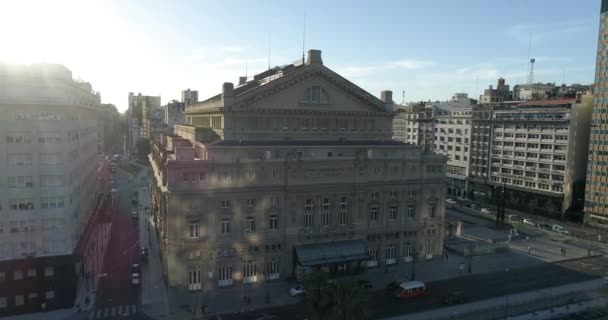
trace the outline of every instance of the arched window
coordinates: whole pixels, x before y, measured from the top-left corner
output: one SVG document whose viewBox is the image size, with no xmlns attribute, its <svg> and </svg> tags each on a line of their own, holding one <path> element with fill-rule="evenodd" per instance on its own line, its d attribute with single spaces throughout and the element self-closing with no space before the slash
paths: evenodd
<svg viewBox="0 0 608 320">
<path fill-rule="evenodd" d="M 301 100 L 301 102 L 305 103 L 318 104 L 328 104 L 329 102 L 329 97 L 325 89 L 324 89 L 319 86 L 313 86 L 306 89 L 303 96 Z"/>
</svg>

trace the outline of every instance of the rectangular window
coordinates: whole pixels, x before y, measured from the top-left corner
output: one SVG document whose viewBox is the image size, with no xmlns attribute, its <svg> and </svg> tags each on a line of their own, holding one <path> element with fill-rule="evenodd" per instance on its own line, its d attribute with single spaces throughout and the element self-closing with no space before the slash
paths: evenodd
<svg viewBox="0 0 608 320">
<path fill-rule="evenodd" d="M 269 229 L 275 230 L 273 229 L 278 229 L 278 216 L 274 215 L 271 215 L 269 221 Z"/>
<path fill-rule="evenodd" d="M 278 171 L 274 170 L 272 172 L 272 177 L 276 179 L 277 178 L 279 177 Z"/>
<path fill-rule="evenodd" d="M 15 304 L 16 306 L 20 306 L 24 305 L 24 296 L 22 295 L 16 295 L 15 298 Z"/>
<path fill-rule="evenodd" d="M 377 199 L 378 197 L 378 192 L 372 192 L 371 195 L 371 199 Z"/>
<path fill-rule="evenodd" d="M 46 291 L 45 294 L 45 298 L 48 300 L 53 299 L 55 297 L 54 292 L 55 291 L 49 290 L 51 291 Z"/>
<path fill-rule="evenodd" d="M 346 225 L 347 223 L 347 211 L 345 210 L 340 210 L 338 213 L 338 224 L 341 225 Z"/>
<path fill-rule="evenodd" d="M 370 221 L 377 221 L 378 219 L 378 208 L 370 208 Z"/>
<path fill-rule="evenodd" d="M 395 199 L 398 199 L 398 191 L 391 191 L 391 197 Z"/>
<path fill-rule="evenodd" d="M 270 200 L 271 205 L 278 205 L 278 197 L 276 196 L 272 196 L 271 195 Z"/>
<path fill-rule="evenodd" d="M 13 273 L 13 279 L 16 280 L 22 280 L 23 278 L 23 271 L 21 270 L 15 270 Z"/>
<path fill-rule="evenodd" d="M 230 206 L 230 201 L 228 200 L 222 200 L 221 203 L 221 208 L 229 208 Z"/>
<path fill-rule="evenodd" d="M 45 266 L 44 273 L 45 277 L 50 277 L 54 276 L 54 268 L 51 266 L 47 266 L 46 268 Z"/>
<path fill-rule="evenodd" d="M 436 214 L 436 207 L 434 206 L 429 206 L 428 210 L 429 212 L 429 217 L 431 218 L 435 218 Z"/>
<path fill-rule="evenodd" d="M 305 228 L 312 228 L 313 221 L 312 216 L 312 212 L 310 211 L 305 211 L 304 216 L 304 224 Z"/>
<path fill-rule="evenodd" d="M 224 180 L 228 180 L 230 177 L 230 173 L 228 171 L 224 171 L 223 175 L 224 179 Z"/>
<path fill-rule="evenodd" d="M 233 281 L 233 268 L 229 266 L 220 266 L 218 273 L 219 286 L 227 286 L 232 285 Z"/>
<path fill-rule="evenodd" d="M 188 269 L 188 287 L 190 291 L 196 290 L 200 290 L 202 288 L 201 287 L 200 266 L 189 266 Z"/>
<path fill-rule="evenodd" d="M 30 278 L 36 277 L 37 271 L 36 273 L 36 269 L 32 268 L 29 268 L 27 271 L 27 277 Z"/>
<path fill-rule="evenodd" d="M 247 205 L 248 207 L 252 207 L 255 206 L 256 200 L 254 199 L 248 199 L 247 201 Z"/>
<path fill-rule="evenodd" d="M 395 207 L 390 207 L 388 210 L 388 216 L 390 220 L 394 220 L 397 219 L 397 208 Z"/>
<path fill-rule="evenodd" d="M 321 211 L 321 220 L 322 226 L 326 227 L 330 225 L 330 215 L 329 211 Z"/>
<path fill-rule="evenodd" d="M 415 206 L 408 206 L 407 212 L 407 216 L 410 220 L 411 219 L 415 218 Z"/>
<path fill-rule="evenodd" d="M 230 232 L 230 220 L 228 219 L 222 219 L 221 222 L 221 234 L 229 234 Z"/>
<path fill-rule="evenodd" d="M 200 172 L 199 175 L 199 181 L 202 182 L 206 181 L 206 173 L 204 172 Z"/>
<path fill-rule="evenodd" d="M 189 237 L 192 238 L 198 238 L 200 234 L 200 227 L 199 223 L 190 223 L 189 232 Z"/>
<path fill-rule="evenodd" d="M 257 282 L 257 264 L 255 260 L 247 260 L 243 262 L 243 282 L 246 283 L 253 283 Z"/>
<path fill-rule="evenodd" d="M 253 231 L 254 233 L 256 228 L 255 225 L 255 218 L 253 217 L 248 217 L 247 220 L 247 232 L 253 233 Z"/>
</svg>

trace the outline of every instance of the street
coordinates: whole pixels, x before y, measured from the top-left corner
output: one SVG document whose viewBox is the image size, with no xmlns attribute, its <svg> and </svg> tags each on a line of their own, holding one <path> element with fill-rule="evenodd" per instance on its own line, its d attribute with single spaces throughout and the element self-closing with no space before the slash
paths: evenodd
<svg viewBox="0 0 608 320">
<path fill-rule="evenodd" d="M 132 218 L 131 214 L 135 207 L 131 202 L 132 185 L 129 181 L 129 174 L 117 169 L 112 178 L 116 181 L 115 186 L 119 191 L 112 193 L 112 204 L 113 208 L 111 237 L 107 255 L 105 259 L 103 271 L 100 275 L 99 288 L 96 296 L 94 308 L 88 312 L 88 319 L 118 319 L 128 316 L 139 315 L 141 307 L 140 286 L 131 284 L 132 264 L 141 264 L 140 259 L 139 227 L 136 220 Z"/>
</svg>

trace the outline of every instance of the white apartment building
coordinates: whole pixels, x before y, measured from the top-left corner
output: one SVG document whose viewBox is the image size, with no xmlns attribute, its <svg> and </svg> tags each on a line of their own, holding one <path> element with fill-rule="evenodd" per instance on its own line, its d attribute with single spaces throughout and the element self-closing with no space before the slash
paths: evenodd
<svg viewBox="0 0 608 320">
<path fill-rule="evenodd" d="M 9 294 L 3 297 L 7 307 L 0 312 L 19 313 L 34 311 L 43 301 L 50 309 L 71 306 L 74 300 L 76 285 L 75 249 L 98 203 L 98 122 L 96 118 L 100 109 L 100 95 L 92 90 L 90 84 L 73 80 L 71 71 L 61 65 L 42 64 L 38 65 L 0 65 L 0 187 L 0 279 L 0 288 L 7 286 Z M 35 296 L 34 301 L 23 302 L 24 296 Z M 40 281 L 36 275 L 46 278 L 53 277 L 52 281 Z M 55 288 L 48 288 L 51 282 Z"/>
<path fill-rule="evenodd" d="M 466 178 L 469 176 L 469 166 L 471 135 L 472 134 L 471 125 L 472 107 L 458 107 L 460 108 L 438 109 L 437 114 L 434 120 L 434 151 L 448 157 L 446 172 L 449 179 L 447 191 L 448 196 L 459 197 L 466 198 L 468 190 Z"/>
<path fill-rule="evenodd" d="M 588 138 L 588 125 L 592 108 L 577 107 L 575 113 L 572 109 L 576 106 L 574 98 L 554 100 L 534 101 L 523 103 L 514 108 L 505 108 L 501 110 L 494 110 L 492 117 L 490 176 L 490 184 L 497 186 L 503 185 L 508 189 L 510 206 L 518 208 L 528 208 L 539 213 L 561 215 L 572 206 L 576 194 L 580 192 L 580 180 L 584 181 L 586 159 L 584 149 L 588 144 L 588 139 L 584 139 L 586 130 Z"/>
<path fill-rule="evenodd" d="M 396 106 L 396 114 L 393 120 L 393 139 L 399 141 L 416 145 L 426 145 L 431 148 L 433 141 L 433 136 L 434 132 L 433 127 L 433 117 L 435 108 L 431 105 L 410 105 L 406 106 Z"/>
<path fill-rule="evenodd" d="M 154 132 L 156 124 L 163 122 L 164 112 L 160 105 L 160 96 L 145 96 L 140 93 L 136 95 L 132 92 L 130 92 L 128 97 L 129 129 L 128 127 L 129 139 L 129 148 L 132 150 L 135 146 L 138 140 L 142 138 L 146 139 L 150 139 Z"/>
</svg>

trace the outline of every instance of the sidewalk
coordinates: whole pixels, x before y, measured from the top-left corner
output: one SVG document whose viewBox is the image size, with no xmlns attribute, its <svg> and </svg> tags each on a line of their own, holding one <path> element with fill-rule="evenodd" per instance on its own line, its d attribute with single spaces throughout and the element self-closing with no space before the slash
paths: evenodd
<svg viewBox="0 0 608 320">
<path fill-rule="evenodd" d="M 384 319 L 391 320 L 435 320 L 452 319 L 456 318 L 461 319 L 468 319 L 467 317 L 478 319 L 484 319 L 483 312 L 491 310 L 503 309 L 510 306 L 511 308 L 518 305 L 541 299 L 548 300 L 560 295 L 576 293 L 589 293 L 589 299 L 599 298 L 598 294 L 591 291 L 599 289 L 606 285 L 606 279 L 594 279 L 594 280 L 538 290 L 515 294 L 504 297 L 495 298 L 454 306 L 436 309 L 424 312 L 396 316 Z M 546 318 L 541 318 L 515 317 L 509 319 L 548 319 Z M 490 319 L 495 318 L 486 316 L 485 319 Z M 558 315 L 554 313 L 553 316 Z"/>
</svg>

